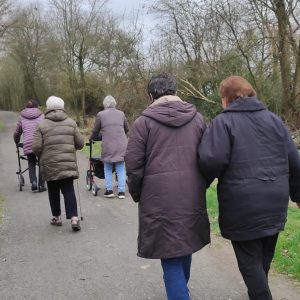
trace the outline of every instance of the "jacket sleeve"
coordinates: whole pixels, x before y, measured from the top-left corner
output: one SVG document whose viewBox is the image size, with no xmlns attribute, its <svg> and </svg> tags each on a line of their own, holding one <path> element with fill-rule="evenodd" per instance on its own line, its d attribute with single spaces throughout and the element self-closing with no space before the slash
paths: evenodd
<svg viewBox="0 0 300 300">
<path fill-rule="evenodd" d="M 217 116 L 212 122 L 205 131 L 200 144 L 198 148 L 199 162 L 200 170 L 206 179 L 208 187 L 214 179 L 220 177 L 229 164 L 231 156 L 231 140 L 229 132 L 221 116 Z"/>
<path fill-rule="evenodd" d="M 127 119 L 126 118 L 124 114 L 124 128 L 125 134 L 127 134 L 129 130 L 129 127 Z"/>
<path fill-rule="evenodd" d="M 84 141 L 83 137 L 80 132 L 78 126 L 76 126 L 75 129 L 74 137 L 74 141 L 75 149 L 78 150 L 82 149 L 84 145 Z"/>
<path fill-rule="evenodd" d="M 23 132 L 22 127 L 22 122 L 21 118 L 19 118 L 17 124 L 16 129 L 13 135 L 14 141 L 17 145 L 19 143 L 20 139 L 21 136 Z"/>
<path fill-rule="evenodd" d="M 126 169 L 128 178 L 128 183 L 129 191 L 132 197 L 135 202 L 139 202 L 142 190 L 142 186 L 144 174 L 144 170 L 146 162 L 146 149 L 147 137 L 145 125 L 138 119 L 133 125 L 130 132 L 125 158 Z"/>
<path fill-rule="evenodd" d="M 103 139 L 101 137 L 100 131 L 101 129 L 101 119 L 99 113 L 98 113 L 96 117 L 96 118 L 92 132 L 90 136 L 89 140 L 95 140 L 95 141 Z"/>
<path fill-rule="evenodd" d="M 39 126 L 38 125 L 34 133 L 33 138 L 32 151 L 39 157 L 42 151 L 43 143 L 43 138 L 42 133 Z"/>
<path fill-rule="evenodd" d="M 288 132 L 287 134 L 287 147 L 288 151 L 289 171 L 289 176 L 290 196 L 292 201 L 300 203 L 300 157 L 297 148 Z"/>
</svg>

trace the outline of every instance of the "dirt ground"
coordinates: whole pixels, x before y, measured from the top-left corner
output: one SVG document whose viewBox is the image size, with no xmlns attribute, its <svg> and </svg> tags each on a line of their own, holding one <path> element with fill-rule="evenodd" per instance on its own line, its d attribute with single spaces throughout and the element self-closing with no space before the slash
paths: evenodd
<svg viewBox="0 0 300 300">
<path fill-rule="evenodd" d="M 32 193 L 28 181 L 28 173 L 25 174 L 26 185 L 21 193 L 18 189 L 16 173 L 18 166 L 12 135 L 18 115 L 10 112 L 0 112 L 0 120 L 5 123 L 5 129 L 0 134 L 0 194 L 5 197 L 3 222 L 0 226 L 0 300 L 32 299 L 41 300 L 51 299 L 64 300 L 94 300 L 143 300 L 147 299 L 158 300 L 166 299 L 162 278 L 160 261 L 143 259 L 136 257 L 137 219 L 137 206 L 128 195 L 125 200 L 115 199 L 106 199 L 102 197 L 103 189 L 96 198 L 85 187 L 85 174 L 87 167 L 87 160 L 82 153 L 78 153 L 78 158 L 81 177 L 78 182 L 83 217 L 82 230 L 76 233 L 71 230 L 70 223 L 64 218 L 62 227 L 54 227 L 48 224 L 51 216 L 47 193 Z M 191 278 L 189 285 L 193 300 L 241 300 L 248 299 L 245 286 L 239 273 L 231 245 L 225 240 L 214 237 L 211 245 L 193 255 Z M 300 300 L 300 285 L 285 276 L 271 272 L 270 283 L 275 300 Z M 99 180 L 99 185 L 103 188 L 103 181 Z"/>
</svg>

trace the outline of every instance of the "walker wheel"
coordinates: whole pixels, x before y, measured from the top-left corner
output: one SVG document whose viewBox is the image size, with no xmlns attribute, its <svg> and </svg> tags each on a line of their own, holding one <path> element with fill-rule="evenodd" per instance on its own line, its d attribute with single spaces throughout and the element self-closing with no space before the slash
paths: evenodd
<svg viewBox="0 0 300 300">
<path fill-rule="evenodd" d="M 22 191 L 22 187 L 25 185 L 25 181 L 23 175 L 21 174 L 20 173 L 18 177 L 19 181 L 19 190 Z"/>
<path fill-rule="evenodd" d="M 96 184 L 93 184 L 92 187 L 92 194 L 95 196 L 97 196 L 98 192 L 98 188 Z"/>
<path fill-rule="evenodd" d="M 93 177 L 88 169 L 86 177 L 86 184 L 87 190 L 90 190 L 88 191 L 92 190 L 92 185 Z"/>
<path fill-rule="evenodd" d="M 20 175 L 21 183 L 23 187 L 25 184 L 25 180 L 23 176 L 24 175 Z"/>
</svg>

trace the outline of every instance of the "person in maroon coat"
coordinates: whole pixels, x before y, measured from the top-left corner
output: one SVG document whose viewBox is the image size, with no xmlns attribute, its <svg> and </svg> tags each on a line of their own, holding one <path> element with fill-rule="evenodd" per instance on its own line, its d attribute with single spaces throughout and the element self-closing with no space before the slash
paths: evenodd
<svg viewBox="0 0 300 300">
<path fill-rule="evenodd" d="M 251 300 L 271 300 L 272 297 L 268 283 L 268 274 L 273 257 L 279 232 L 283 230 L 286 222 L 289 197 L 300 207 L 300 158 L 297 150 L 286 127 L 278 116 L 271 112 L 257 99 L 255 91 L 247 80 L 239 76 L 230 76 L 220 83 L 220 94 L 224 111 L 215 117 L 203 136 L 199 149 L 199 163 L 202 171 L 208 182 L 212 182 L 214 178 L 218 178 L 219 225 L 223 237 L 231 240 L 237 259 L 239 268 L 248 289 L 248 293 Z"/>
<path fill-rule="evenodd" d="M 134 201 L 139 203 L 139 222 L 138 251 L 137 255 L 144 258 L 161 259 L 167 296 L 169 300 L 178 299 L 190 299 L 187 285 L 190 275 L 191 255 L 202 248 L 210 242 L 210 229 L 206 206 L 205 192 L 206 188 L 206 182 L 199 169 L 197 162 L 197 149 L 205 128 L 205 124 L 203 118 L 193 105 L 183 101 L 176 95 L 176 81 L 174 77 L 168 74 L 161 74 L 151 78 L 148 87 L 148 93 L 153 102 L 134 123 L 131 129 L 125 158 L 129 191 Z"/>
</svg>

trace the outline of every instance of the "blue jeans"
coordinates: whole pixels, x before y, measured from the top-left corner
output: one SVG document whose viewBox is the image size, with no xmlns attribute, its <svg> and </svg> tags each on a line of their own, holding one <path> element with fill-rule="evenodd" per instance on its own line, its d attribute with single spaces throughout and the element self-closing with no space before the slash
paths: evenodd
<svg viewBox="0 0 300 300">
<path fill-rule="evenodd" d="M 112 176 L 113 165 L 115 165 L 118 181 L 118 192 L 125 192 L 125 184 L 126 180 L 125 169 L 125 163 L 123 162 L 110 163 L 104 162 L 104 169 L 105 181 L 106 189 L 109 190 L 113 190 L 113 174 Z"/>
<path fill-rule="evenodd" d="M 161 259 L 161 263 L 163 270 L 164 274 L 163 276 L 168 300 L 190 300 L 189 291 L 187 286 L 190 276 L 190 271 L 191 265 L 192 255 L 187 255 L 187 256 L 165 259 Z"/>
</svg>

